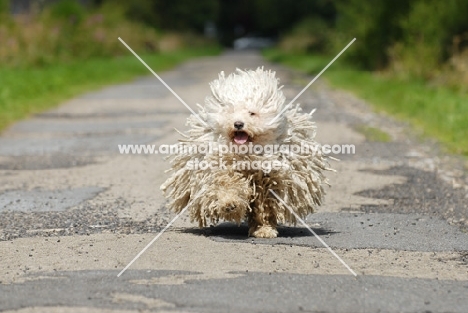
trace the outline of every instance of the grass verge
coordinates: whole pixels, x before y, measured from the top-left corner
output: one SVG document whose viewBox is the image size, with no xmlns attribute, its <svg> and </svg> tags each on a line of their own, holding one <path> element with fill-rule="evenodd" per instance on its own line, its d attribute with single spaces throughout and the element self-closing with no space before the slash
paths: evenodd
<svg viewBox="0 0 468 313">
<path fill-rule="evenodd" d="M 448 88 L 427 86 L 423 81 L 411 80 L 405 80 L 354 69 L 338 60 L 321 76 L 333 86 L 351 91 L 359 97 L 365 99 L 378 110 L 389 113 L 399 118 L 410 122 L 426 136 L 436 138 L 446 146 L 449 152 L 468 155 L 468 95 L 456 92 Z M 264 56 L 271 61 L 280 63 L 304 71 L 309 74 L 317 74 L 333 58 L 323 56 L 290 54 L 274 49 L 264 50 Z"/>
<path fill-rule="evenodd" d="M 60 64 L 39 68 L 0 68 L 0 132 L 13 122 L 55 106 L 61 102 L 85 92 L 101 88 L 106 85 L 127 81 L 141 75 L 150 75 L 147 69 L 129 52 L 126 56 L 111 58 L 97 58 Z M 221 50 L 216 47 L 205 47 L 207 48 L 187 49 L 170 53 L 141 55 L 142 59 L 156 72 L 166 70 L 187 59 L 195 57 L 218 54 Z"/>
</svg>

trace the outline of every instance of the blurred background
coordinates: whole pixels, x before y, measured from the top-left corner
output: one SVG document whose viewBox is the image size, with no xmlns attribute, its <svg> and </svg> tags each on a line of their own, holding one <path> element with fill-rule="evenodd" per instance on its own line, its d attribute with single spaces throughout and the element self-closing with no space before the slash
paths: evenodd
<svg viewBox="0 0 468 313">
<path fill-rule="evenodd" d="M 329 81 L 338 87 L 350 89 L 390 111 L 414 119 L 440 124 L 434 133 L 428 132 L 443 140 L 467 143 L 468 108 L 465 104 L 468 84 L 468 0 L 462 0 L 294 0 L 176 0 L 0 0 L 0 129 L 17 119 L 41 110 L 61 100 L 96 86 L 122 81 L 145 72 L 116 38 L 121 37 L 156 70 L 164 69 L 191 57 L 203 55 L 216 55 L 224 49 L 246 50 L 251 49 L 261 50 L 267 59 L 301 69 L 309 73 L 317 72 L 353 38 L 358 39 L 334 67 L 347 75 L 330 72 Z M 384 95 L 378 88 L 379 79 L 401 94 Z M 430 97 L 442 97 L 448 101 L 443 109 L 439 102 L 431 103 Z M 430 90 L 427 98 L 417 98 L 423 88 Z M 446 112 L 451 116 L 442 123 L 437 119 Z M 456 148 L 456 152 L 467 153 L 468 148 Z M 387 103 L 381 97 L 390 98 L 391 102 Z"/>
<path fill-rule="evenodd" d="M 350 38 L 357 37 L 356 46 L 344 56 L 363 68 L 375 70 L 389 69 L 426 78 L 434 78 L 442 69 L 441 65 L 446 65 L 455 71 L 466 73 L 468 46 L 468 0 L 439 1 L 435 0 L 385 0 L 379 1 L 361 0 L 200 0 L 195 2 L 188 0 L 133 0 L 0 0 L 0 38 L 1 42 L 0 61 L 4 66 L 41 65 L 64 59 L 119 55 L 125 52 L 114 38 L 121 36 L 137 51 L 158 52 L 203 44 L 201 38 L 209 38 L 225 47 L 248 48 L 262 48 L 277 42 L 283 50 L 294 52 L 311 52 L 336 53 Z"/>
</svg>

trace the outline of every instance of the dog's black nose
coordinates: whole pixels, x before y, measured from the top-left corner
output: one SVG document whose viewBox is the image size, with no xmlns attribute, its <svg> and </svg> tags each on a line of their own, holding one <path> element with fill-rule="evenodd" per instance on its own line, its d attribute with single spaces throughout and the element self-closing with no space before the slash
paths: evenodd
<svg viewBox="0 0 468 313">
<path fill-rule="evenodd" d="M 235 123 L 234 121 L 234 127 L 239 130 L 243 128 L 244 127 L 244 123 L 240 121 L 236 121 Z"/>
</svg>

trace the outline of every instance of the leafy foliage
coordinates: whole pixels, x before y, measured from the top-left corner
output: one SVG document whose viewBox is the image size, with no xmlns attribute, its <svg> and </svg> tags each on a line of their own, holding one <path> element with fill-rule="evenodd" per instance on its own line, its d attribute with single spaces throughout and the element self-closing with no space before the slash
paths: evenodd
<svg viewBox="0 0 468 313">
<path fill-rule="evenodd" d="M 51 17 L 57 20 L 63 20 L 68 21 L 72 23 L 78 23 L 82 21 L 85 15 L 85 9 L 77 1 L 73 0 L 63 0 L 53 4 L 49 9 Z"/>
<path fill-rule="evenodd" d="M 132 20 L 145 23 L 147 25 L 160 29 L 175 31 L 185 31 L 189 30 L 197 32 L 202 32 L 207 21 L 215 21 L 219 10 L 219 0 L 201 0 L 197 1 L 185 0 L 137 0 L 133 1 L 119 0 L 108 0 L 104 2 L 112 5 L 117 4 L 125 9 L 126 16 Z"/>
<path fill-rule="evenodd" d="M 404 32 L 400 44 L 395 47 L 395 62 L 401 62 L 402 68 L 412 74 L 426 78 L 432 78 L 434 75 L 434 69 L 458 52 L 460 47 L 454 45 L 454 39 L 464 34 L 468 34 L 468 2 L 463 0 L 454 0 L 440 1 L 432 0 L 424 1 L 420 0 L 414 2 L 411 10 L 406 18 L 401 20 L 400 23 Z M 465 47 L 468 42 L 466 40 Z"/>
<path fill-rule="evenodd" d="M 411 78 L 422 78 L 433 82 L 453 85 L 457 80 L 452 73 L 463 73 L 465 68 L 468 44 L 468 0 L 449 0 L 445 1 L 433 0 L 382 0 L 378 1 L 368 0 L 335 0 L 331 8 L 325 10 L 319 6 L 312 12 L 304 10 L 306 17 L 296 13 L 302 19 L 282 35 L 281 46 L 285 51 L 296 52 L 326 52 L 334 54 L 353 38 L 358 39 L 343 57 L 350 63 L 364 70 L 389 70 L 399 76 Z M 459 86 L 468 83 L 464 75 L 458 74 Z M 281 8 L 278 4 L 276 8 L 264 8 L 265 12 L 273 12 Z M 283 2 L 276 0 L 268 3 L 275 5 Z M 296 8 L 300 7 L 299 3 L 293 3 Z M 310 1 L 302 0 L 309 3 L 313 7 Z M 260 3 L 265 0 L 256 0 Z M 269 13 L 271 17 L 275 13 Z"/>
<path fill-rule="evenodd" d="M 389 60 L 388 53 L 388 48 L 392 45 L 402 36 L 402 30 L 400 24 L 400 20 L 409 10 L 409 1 L 405 0 L 383 1 L 361 0 L 339 0 L 337 3 L 337 17 L 335 28 L 336 37 L 332 38 L 334 51 L 339 51 L 348 42 L 353 38 L 358 38 L 352 49 L 346 53 L 345 57 L 366 69 L 380 69 L 386 66 Z"/>
</svg>

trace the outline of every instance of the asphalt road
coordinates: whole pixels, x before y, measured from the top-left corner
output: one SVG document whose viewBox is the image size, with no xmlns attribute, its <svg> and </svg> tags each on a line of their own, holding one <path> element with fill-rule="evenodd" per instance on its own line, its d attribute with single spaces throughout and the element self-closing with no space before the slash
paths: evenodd
<svg viewBox="0 0 468 313">
<path fill-rule="evenodd" d="M 11 312 L 370 312 L 468 312 L 468 187 L 458 158 L 442 155 L 433 144 L 421 141 L 407 126 L 371 111 L 365 103 L 349 94 L 331 89 L 319 81 L 298 99 L 305 111 L 315 108 L 319 142 L 331 144 L 355 144 L 356 154 L 338 156 L 341 160 L 332 164 L 338 173 L 329 174 L 332 186 L 320 211 L 307 217 L 307 224 L 359 275 L 354 276 L 302 226 L 282 225 L 279 237 L 274 239 L 246 238 L 247 227 L 225 223 L 201 230 L 183 216 L 118 279 L 118 274 L 175 215 L 166 209 L 159 187 L 168 175 L 163 172 L 169 167 L 163 155 L 119 155 L 118 144 L 174 144 L 179 137 L 174 128 L 182 130 L 189 112 L 153 77 L 145 77 L 130 83 L 111 87 L 76 98 L 57 108 L 13 125 L 0 138 L 0 311 Z M 292 99 L 311 78 L 266 62 L 258 54 L 229 52 L 221 56 L 194 60 L 160 75 L 193 109 L 209 92 L 208 84 L 222 69 L 228 73 L 240 68 L 263 66 L 277 70 L 288 99 Z M 391 135 L 392 142 L 371 142 L 356 130 L 363 126 L 380 128 Z"/>
</svg>

